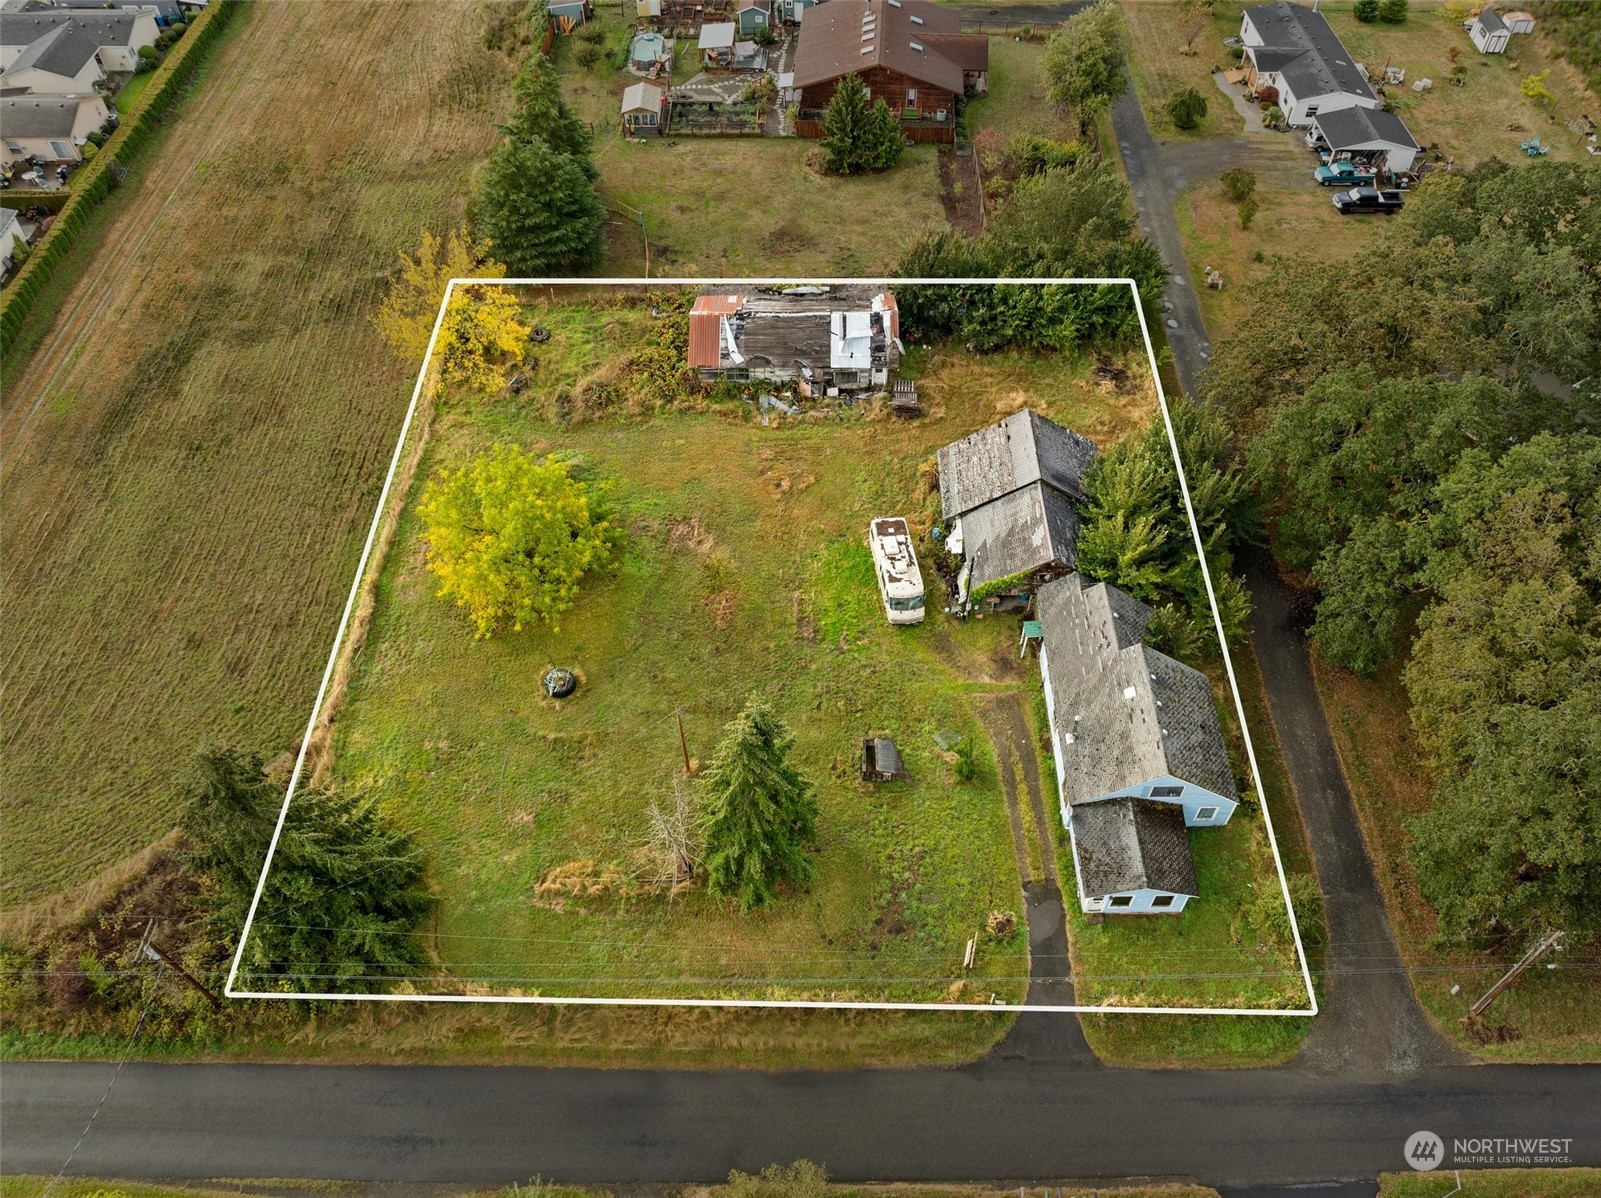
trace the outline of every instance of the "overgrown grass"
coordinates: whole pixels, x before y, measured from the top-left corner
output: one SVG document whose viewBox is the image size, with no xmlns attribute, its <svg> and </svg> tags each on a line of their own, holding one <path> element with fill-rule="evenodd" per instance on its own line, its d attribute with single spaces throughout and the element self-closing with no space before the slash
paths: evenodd
<svg viewBox="0 0 1601 1198">
<path fill-rule="evenodd" d="M 540 366 L 522 403 L 462 403 L 437 419 L 426 467 L 455 462 L 497 439 L 579 455 L 586 470 L 609 481 L 626 542 L 615 568 L 592 582 L 560 627 L 473 643 L 460 617 L 432 595 L 414 517 L 406 515 L 380 586 L 374 625 L 343 716 L 334 776 L 340 786 L 374 796 L 429 849 L 444 902 L 434 941 L 450 975 L 493 992 L 873 998 L 1021 997 L 1027 975 L 1022 937 L 982 948 L 976 973 L 961 983 L 961 949 L 991 910 L 1016 904 L 1017 869 L 993 769 L 958 785 L 932 734 L 980 735 L 973 695 L 1018 684 L 1004 672 L 1016 630 L 997 621 L 953 624 L 936 611 L 920 627 L 892 628 L 882 619 L 863 533 L 871 515 L 932 510 L 918 467 L 943 443 L 1027 399 L 1086 430 L 1118 426 L 1127 399 L 1091 390 L 1071 363 L 1028 356 L 928 359 L 919 371 L 932 416 L 890 436 L 882 414 L 848 414 L 764 430 L 743 405 L 622 422 L 550 423 L 559 384 Z M 693 757 L 709 756 L 722 725 L 753 691 L 770 695 L 797 734 L 797 761 L 817 785 L 823 808 L 818 876 L 811 887 L 756 915 L 736 918 L 697 889 L 673 899 L 647 894 L 628 879 L 650 801 L 668 798 L 682 764 L 674 714 L 681 710 Z M 896 737 L 911 780 L 873 788 L 854 780 L 861 737 L 875 731 Z M 548 664 L 573 665 L 584 678 L 578 696 L 558 705 L 539 699 L 536 682 Z M 607 310 L 585 343 L 604 358 L 633 344 L 630 323 Z M 535 894 L 557 872 L 589 881 L 587 896 Z M 552 329 L 569 328 L 574 315 L 554 306 L 535 315 Z M 1013 385 L 1055 374 L 1043 395 Z M 551 342 L 558 363 L 569 353 L 560 335 Z"/>
<path fill-rule="evenodd" d="M 1238 52 L 1224 47 L 1218 21 L 1205 21 L 1203 13 L 1192 54 L 1183 53 L 1182 25 L 1191 16 L 1186 7 L 1177 3 L 1148 3 L 1141 0 L 1123 0 L 1122 7 L 1129 41 L 1131 74 L 1147 123 L 1157 138 L 1193 140 L 1239 135 L 1243 125 L 1230 100 L 1218 90 L 1211 77 L 1212 70 L 1232 66 Z M 1207 101 L 1207 112 L 1195 130 L 1178 130 L 1163 107 L 1174 93 L 1186 87 L 1194 87 Z"/>
<path fill-rule="evenodd" d="M 1601 1047 L 1601 989 L 1595 985 L 1596 947 L 1578 940 L 1549 960 L 1557 969 L 1532 968 L 1496 1000 L 1485 1016 L 1495 1042 L 1474 1043 L 1458 1023 L 1469 1007 L 1528 947 L 1513 943 L 1492 954 L 1440 942 L 1434 913 L 1420 895 L 1407 853 L 1411 840 L 1407 820 L 1431 807 L 1433 783 L 1411 731 L 1408 700 L 1397 668 L 1391 663 L 1369 681 L 1332 668 L 1313 655 L 1314 676 L 1385 902 L 1396 943 L 1419 998 L 1441 1029 L 1464 1048 L 1491 1059 L 1529 1062 L 1594 1060 Z"/>
<path fill-rule="evenodd" d="M 1460 1173 L 1444 1169 L 1431 1173 L 1388 1173 L 1380 1175 L 1379 1198 L 1437 1198 L 1452 1193 L 1460 1177 L 1460 1198 L 1587 1198 L 1601 1191 L 1601 1169 L 1587 1168 L 1465 1170 Z"/>
</svg>

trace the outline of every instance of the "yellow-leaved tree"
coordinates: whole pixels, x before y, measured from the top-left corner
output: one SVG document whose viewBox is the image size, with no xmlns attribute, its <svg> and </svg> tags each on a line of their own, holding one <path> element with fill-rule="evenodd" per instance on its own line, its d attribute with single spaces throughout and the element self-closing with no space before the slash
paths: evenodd
<svg viewBox="0 0 1601 1198">
<path fill-rule="evenodd" d="M 458 286 L 451 295 L 440 330 L 435 355 L 443 385 L 483 392 L 496 390 L 504 383 L 507 363 L 518 360 L 531 328 L 522 322 L 518 301 L 511 292 L 499 286 Z"/>
<path fill-rule="evenodd" d="M 591 488 L 571 476 L 571 464 L 549 456 L 541 458 L 512 445 L 498 444 L 460 469 L 441 471 L 425 490 L 418 508 L 425 525 L 428 569 L 440 579 L 439 596 L 453 599 L 472 619 L 479 639 L 541 620 L 555 629 L 559 616 L 573 606 L 584 574 L 609 562 L 613 550 L 612 531 Z"/>
<path fill-rule="evenodd" d="M 393 279 L 374 320 L 383 338 L 405 359 L 420 363 L 424 356 L 448 281 L 452 278 L 503 277 L 508 273 L 504 265 L 490 258 L 488 243 L 475 243 L 463 228 L 450 231 L 443 240 L 426 230 L 415 256 L 400 253 L 401 270 Z"/>
</svg>

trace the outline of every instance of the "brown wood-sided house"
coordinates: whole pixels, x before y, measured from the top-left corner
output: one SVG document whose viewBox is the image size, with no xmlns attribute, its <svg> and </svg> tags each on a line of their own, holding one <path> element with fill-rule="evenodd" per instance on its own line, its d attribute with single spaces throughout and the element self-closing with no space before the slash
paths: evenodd
<svg viewBox="0 0 1601 1198">
<path fill-rule="evenodd" d="M 900 118 L 906 137 L 917 142 L 954 143 L 957 98 L 987 92 L 988 42 L 984 35 L 960 33 L 960 18 L 954 11 L 924 0 L 833 0 L 808 11 L 801 25 L 794 67 L 794 88 L 799 94 L 798 133 L 803 136 L 822 137 L 824 113 L 840 80 L 852 73 L 861 78 L 872 100 L 883 99 Z"/>
</svg>

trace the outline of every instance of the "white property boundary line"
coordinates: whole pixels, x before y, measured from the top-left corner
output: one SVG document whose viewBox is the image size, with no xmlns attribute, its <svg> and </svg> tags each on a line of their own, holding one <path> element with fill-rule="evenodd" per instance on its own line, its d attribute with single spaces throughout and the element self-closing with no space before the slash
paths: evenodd
<svg viewBox="0 0 1601 1198">
<path fill-rule="evenodd" d="M 1186 476 L 1149 329 L 1134 279 L 1126 278 L 976 279 L 821 279 L 453 278 L 447 284 L 337 631 L 224 989 L 229 998 L 366 1002 L 477 1003 L 613 1006 L 973 1011 L 1020 1011 L 1090 1014 L 1211 1015 L 1303 1017 L 1317 1016 L 1319 1007 L 1257 761 Z M 301 779 L 308 750 L 324 704 L 426 380 L 445 312 L 456 285 L 508 285 L 553 287 L 752 286 L 795 285 L 803 283 L 836 286 L 857 284 L 924 285 L 1038 285 L 1069 284 L 1129 287 L 1140 326 L 1214 620 L 1216 630 L 1291 927 L 1310 1006 L 1300 1009 L 944 1003 L 798 1000 L 766 1000 L 463 995 L 307 993 L 237 990 L 234 985 L 291 802 Z"/>
</svg>

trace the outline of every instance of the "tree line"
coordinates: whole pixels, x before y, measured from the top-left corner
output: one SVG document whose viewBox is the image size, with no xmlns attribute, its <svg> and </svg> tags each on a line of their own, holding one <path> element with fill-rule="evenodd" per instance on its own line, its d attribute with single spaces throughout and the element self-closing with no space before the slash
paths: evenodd
<svg viewBox="0 0 1601 1198">
<path fill-rule="evenodd" d="M 1233 420 L 1281 562 L 1308 577 L 1317 597 L 1311 642 L 1333 664 L 1366 675 L 1399 658 L 1415 731 L 1436 779 L 1433 807 L 1410 823 L 1412 865 L 1445 935 L 1490 938 L 1558 925 L 1577 935 L 1601 934 L 1601 899 L 1593 885 L 1601 866 L 1601 435 L 1601 165 L 1545 162 L 1512 168 L 1492 159 L 1466 174 L 1431 176 L 1367 253 L 1337 263 L 1278 261 L 1238 334 L 1220 347 L 1203 392 Z"/>
</svg>

